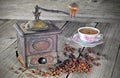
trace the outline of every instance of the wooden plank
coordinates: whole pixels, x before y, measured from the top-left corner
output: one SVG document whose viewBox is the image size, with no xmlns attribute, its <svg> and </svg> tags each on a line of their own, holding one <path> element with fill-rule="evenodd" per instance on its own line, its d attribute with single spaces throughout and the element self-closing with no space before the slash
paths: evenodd
<svg viewBox="0 0 120 78">
<path fill-rule="evenodd" d="M 0 19 L 0 28 L 1 28 L 3 24 L 9 21 L 10 20 L 6 20 Z"/>
<path fill-rule="evenodd" d="M 4 50 L 10 45 L 14 42 L 16 41 L 16 33 L 14 27 L 13 29 L 13 25 L 18 21 L 13 20 L 9 20 L 11 21 L 8 21 L 0 26 L 0 53 Z"/>
<path fill-rule="evenodd" d="M 16 40 L 15 29 L 13 27 L 13 23 L 14 25 L 16 21 L 12 20 L 8 21 L 10 20 L 0 20 L 3 21 L 0 25 L 0 41 L 1 39 L 0 46 L 0 71 L 1 69 L 0 74 L 1 72 L 0 77 L 4 78 L 8 78 L 10 76 L 12 75 L 13 78 L 17 78 L 16 77 L 13 73 L 14 72 L 9 71 L 9 66 L 12 65 L 17 65 L 16 62 L 18 63 L 17 60 L 13 60 L 13 58 L 16 59 L 15 56 L 15 46 L 16 48 L 15 44 L 13 48 L 13 45 L 12 48 L 9 48 L 9 46 L 11 46 Z M 5 77 L 6 75 L 7 77 Z M 8 48 L 10 49 L 7 49 Z M 11 75 L 10 74 L 11 72 Z"/>
<path fill-rule="evenodd" d="M 61 35 L 64 35 L 66 37 L 70 37 L 74 35 L 77 31 L 78 28 L 81 27 L 85 26 L 86 23 L 76 22 L 69 22 L 65 25 L 65 29 L 64 27 L 63 31 Z"/>
<path fill-rule="evenodd" d="M 109 0 L 105 1 L 102 3 L 89 3 L 88 0 L 70 0 L 72 1 L 64 0 L 46 0 L 48 1 L 44 0 L 26 0 L 22 1 L 14 0 L 9 1 L 7 0 L 0 0 L 0 11 L 1 9 L 0 15 L 0 19 L 20 19 L 24 20 L 22 19 L 33 20 L 34 18 L 34 17 L 32 13 L 33 10 L 34 12 L 34 9 L 35 5 L 39 5 L 41 7 L 48 9 L 59 10 L 64 11 L 69 13 L 69 10 L 68 5 L 73 2 L 79 3 L 77 4 L 80 6 L 80 10 L 78 11 L 76 16 L 78 17 L 72 18 L 71 17 L 64 14 L 58 13 L 53 13 L 42 11 L 40 19 L 47 20 L 64 20 L 69 21 L 67 20 L 74 21 L 78 21 L 89 22 L 87 21 L 92 22 L 92 21 L 97 22 L 119 22 L 120 18 L 120 9 L 119 11 L 120 5 L 120 1 L 113 0 Z M 45 5 L 46 4 L 48 5 Z"/>
<path fill-rule="evenodd" d="M 49 21 L 52 23 L 60 29 L 64 28 L 63 27 L 66 23 L 66 21 Z"/>
<path fill-rule="evenodd" d="M 111 78 L 119 78 L 120 72 L 120 44 L 119 47 L 118 51 L 119 51 L 117 58 L 116 56 L 116 60 L 113 72 L 111 76 Z"/>
<path fill-rule="evenodd" d="M 14 68 L 19 67 L 20 67 L 20 65 L 17 60 L 15 54 L 15 52 L 16 48 L 15 50 L 16 44 L 17 43 L 13 43 L 10 47 L 9 45 L 9 48 L 5 50 L 5 51 L 0 54 L 0 71 L 1 69 L 0 73 L 0 77 L 3 78 L 9 78 L 7 77 L 12 78 L 17 78 L 17 77 L 20 73 L 19 71 L 19 74 L 15 74 L 14 71 L 17 69 L 11 70 L 10 71 L 10 67 L 14 66 L 12 67 Z M 16 66 L 17 67 L 15 67 L 15 66 Z"/>
<path fill-rule="evenodd" d="M 120 74 L 120 41 L 119 37 L 120 39 L 120 34 L 117 34 L 116 32 L 116 34 L 118 37 L 119 48 L 118 49 L 118 55 L 116 56 L 116 60 L 114 66 L 114 68 L 111 75 L 111 78 L 118 78 Z M 117 25 L 120 26 L 120 24 Z M 120 32 L 120 29 L 119 30 Z"/>
<path fill-rule="evenodd" d="M 0 20 L 0 25 L 4 23 L 4 21 L 2 20 Z"/>
<path fill-rule="evenodd" d="M 120 30 L 119 28 L 118 30 L 119 24 L 106 24 L 105 26 L 104 24 L 102 25 L 99 27 L 98 27 L 104 35 L 105 41 L 105 43 L 94 48 L 94 50 L 103 54 L 104 56 L 104 58 L 100 61 L 101 65 L 100 67 L 95 67 L 93 71 L 90 75 L 86 75 L 85 77 L 82 78 L 111 78 L 112 73 L 114 69 L 114 65 L 116 60 L 116 57 L 118 53 L 119 43 L 120 40 L 119 39 L 120 36 L 118 34 Z M 114 25 L 114 27 L 112 26 Z"/>
</svg>

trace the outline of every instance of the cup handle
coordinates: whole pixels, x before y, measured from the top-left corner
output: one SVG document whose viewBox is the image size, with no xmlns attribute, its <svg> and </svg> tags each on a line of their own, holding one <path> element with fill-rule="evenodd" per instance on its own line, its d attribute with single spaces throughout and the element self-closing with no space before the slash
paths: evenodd
<svg viewBox="0 0 120 78">
<path fill-rule="evenodd" d="M 99 40 L 103 39 L 103 34 L 99 34 L 98 36 L 97 34 L 95 41 L 99 41 Z"/>
</svg>

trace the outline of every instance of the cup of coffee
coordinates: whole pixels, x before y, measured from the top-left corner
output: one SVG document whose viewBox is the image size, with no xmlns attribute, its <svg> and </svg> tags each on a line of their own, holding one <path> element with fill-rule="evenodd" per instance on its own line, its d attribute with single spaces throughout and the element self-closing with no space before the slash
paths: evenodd
<svg viewBox="0 0 120 78">
<path fill-rule="evenodd" d="M 82 27 L 78 29 L 78 32 L 81 40 L 85 42 L 90 43 L 97 41 L 98 41 L 103 38 L 103 34 L 100 34 L 100 30 L 96 28 L 92 27 Z"/>
</svg>

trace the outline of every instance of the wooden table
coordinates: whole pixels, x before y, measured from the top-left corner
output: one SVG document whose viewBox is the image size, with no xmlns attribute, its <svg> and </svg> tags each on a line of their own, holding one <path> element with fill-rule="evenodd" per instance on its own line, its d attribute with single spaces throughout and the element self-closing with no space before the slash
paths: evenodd
<svg viewBox="0 0 120 78">
<path fill-rule="evenodd" d="M 105 57 L 100 60 L 101 66 L 97 67 L 94 67 L 94 68 L 90 74 L 80 73 L 76 73 L 70 74 L 69 78 L 119 78 L 120 70 L 120 62 L 119 64 L 120 58 L 120 33 L 119 35 L 120 27 L 119 29 L 120 24 L 114 23 L 101 23 L 96 27 L 102 31 L 100 32 L 104 34 L 104 38 L 105 40 L 104 44 L 99 45 L 94 48 L 93 49 L 97 52 L 98 52 L 102 53 Z M 16 33 L 14 28 L 13 27 L 14 24 L 19 21 L 13 20 L 0 20 L 0 77 L 3 78 L 19 78 L 17 77 L 23 73 L 19 71 L 18 68 L 21 67 L 21 66 L 17 60 L 15 56 L 16 44 Z M 55 23 L 60 29 L 63 25 L 65 26 L 62 31 L 62 32 L 59 36 L 58 49 L 60 54 L 61 54 L 63 45 L 65 42 L 70 43 L 69 40 L 70 37 L 77 32 L 76 30 L 80 27 L 86 26 L 87 25 L 88 27 L 88 23 L 76 22 L 67 22 L 66 24 L 66 21 L 62 22 L 56 21 Z M 10 66 L 14 66 L 15 70 L 10 70 L 9 68 Z M 16 69 L 19 73 L 18 74 L 14 73 L 15 71 Z M 65 78 L 66 76 L 67 75 L 64 75 L 60 78 Z M 38 78 L 46 78 L 44 77 L 38 76 L 40 77 Z M 52 78 L 54 77 L 50 77 L 48 78 Z M 81 46 L 76 46 L 79 47 Z"/>
</svg>

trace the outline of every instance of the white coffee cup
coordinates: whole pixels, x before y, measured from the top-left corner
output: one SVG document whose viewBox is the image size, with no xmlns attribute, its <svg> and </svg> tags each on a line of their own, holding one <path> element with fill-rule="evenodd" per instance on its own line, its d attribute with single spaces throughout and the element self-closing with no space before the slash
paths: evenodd
<svg viewBox="0 0 120 78">
<path fill-rule="evenodd" d="M 103 38 L 103 34 L 100 34 L 100 30 L 96 28 L 92 27 L 80 27 L 82 28 L 78 28 L 78 32 L 81 40 L 85 42 L 90 43 L 97 41 L 98 41 Z"/>
</svg>

